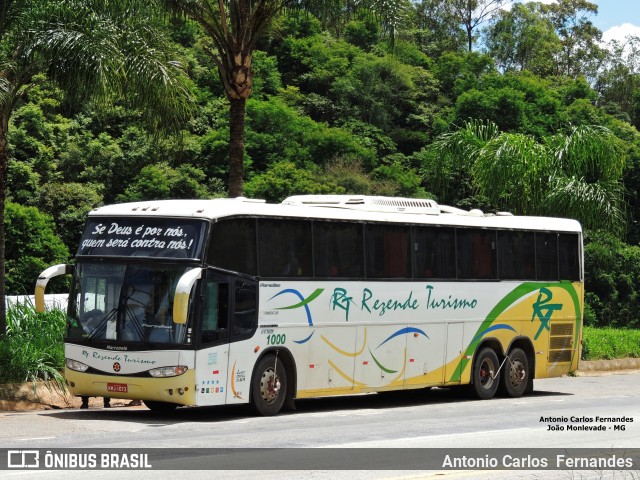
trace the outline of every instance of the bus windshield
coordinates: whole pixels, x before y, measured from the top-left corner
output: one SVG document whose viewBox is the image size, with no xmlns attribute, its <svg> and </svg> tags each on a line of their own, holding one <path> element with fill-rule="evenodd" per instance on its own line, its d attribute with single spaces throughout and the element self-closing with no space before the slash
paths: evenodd
<svg viewBox="0 0 640 480">
<path fill-rule="evenodd" d="M 177 282 L 189 267 L 143 264 L 127 264 L 82 262 L 77 265 L 76 292 L 71 298 L 69 327 L 67 335 L 67 340 L 133 342 L 172 344 L 183 344 L 191 342 L 191 324 L 182 325 L 173 323 L 173 300 Z"/>
</svg>

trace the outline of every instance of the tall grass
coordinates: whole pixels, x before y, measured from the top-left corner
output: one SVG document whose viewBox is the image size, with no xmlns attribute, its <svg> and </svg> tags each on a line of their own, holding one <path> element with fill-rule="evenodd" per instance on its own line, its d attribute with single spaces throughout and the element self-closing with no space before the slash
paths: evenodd
<svg viewBox="0 0 640 480">
<path fill-rule="evenodd" d="M 59 310 L 54 310 L 43 313 L 36 313 L 32 305 L 28 303 L 19 303 L 7 307 L 7 329 L 6 336 L 0 338 L 0 383 L 11 383 L 30 382 L 35 383 L 40 380 L 61 388 L 65 385 L 61 371 L 64 365 L 64 345 L 63 341 L 66 324 L 66 314 Z"/>
<path fill-rule="evenodd" d="M 640 329 L 598 328 L 585 326 L 583 337 L 583 360 L 601 360 L 625 358 L 640 358 Z"/>
</svg>

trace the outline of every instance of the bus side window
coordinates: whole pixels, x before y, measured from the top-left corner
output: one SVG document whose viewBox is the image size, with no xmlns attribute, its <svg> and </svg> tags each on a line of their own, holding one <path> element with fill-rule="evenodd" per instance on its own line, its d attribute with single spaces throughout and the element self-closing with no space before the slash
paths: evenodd
<svg viewBox="0 0 640 480">
<path fill-rule="evenodd" d="M 304 221 L 273 220 L 269 219 L 258 219 L 258 228 L 259 272 L 261 276 L 272 277 L 312 277 L 312 250 L 311 223 Z"/>
<path fill-rule="evenodd" d="M 257 325 L 257 314 L 256 287 L 254 284 L 241 282 L 237 281 L 235 289 L 235 310 L 233 330 L 234 336 L 249 334 L 253 332 Z"/>
<path fill-rule="evenodd" d="M 465 279 L 497 279 L 496 247 L 496 236 L 495 231 L 488 230 L 466 229 L 457 229 L 457 240 L 456 244 L 457 250 L 457 261 L 458 277 Z"/>
<path fill-rule="evenodd" d="M 218 222 L 213 226 L 208 253 L 209 264 L 229 270 L 253 275 L 257 274 L 256 243 L 256 220 L 249 218 L 233 218 Z"/>
<path fill-rule="evenodd" d="M 503 280 L 514 280 L 535 279 L 535 241 L 533 232 L 511 231 L 498 231 L 498 250 L 499 278 Z"/>
<path fill-rule="evenodd" d="M 558 245 L 559 253 L 558 257 L 559 261 L 559 270 L 560 280 L 571 280 L 576 281 L 580 280 L 580 245 L 579 236 L 575 234 L 559 234 Z"/>
<path fill-rule="evenodd" d="M 363 225 L 359 223 L 316 221 L 314 225 L 314 243 L 315 273 L 316 277 L 327 277 L 358 278 L 364 275 Z"/>
<path fill-rule="evenodd" d="M 224 338 L 228 329 L 228 284 L 214 281 L 207 281 L 205 286 L 202 336 L 202 343 L 209 343 L 214 342 Z"/>
<path fill-rule="evenodd" d="M 410 229 L 402 226 L 370 224 L 366 226 L 366 246 L 367 244 L 366 275 L 369 278 L 406 278 L 410 277 L 411 268 L 410 261 Z"/>
<path fill-rule="evenodd" d="M 455 249 L 455 231 L 451 228 L 416 227 L 414 231 L 414 250 L 415 272 L 416 278 L 456 278 Z"/>
<path fill-rule="evenodd" d="M 553 281 L 558 280 L 559 275 L 558 266 L 558 233 L 536 233 L 535 238 L 536 258 L 537 270 L 536 274 L 537 280 L 549 280 Z"/>
</svg>

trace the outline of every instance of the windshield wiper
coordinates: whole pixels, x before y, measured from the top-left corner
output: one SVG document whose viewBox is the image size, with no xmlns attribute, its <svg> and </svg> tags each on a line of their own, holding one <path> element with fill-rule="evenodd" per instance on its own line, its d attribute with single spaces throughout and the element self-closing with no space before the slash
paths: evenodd
<svg viewBox="0 0 640 480">
<path fill-rule="evenodd" d="M 88 336 L 88 340 L 92 341 L 96 339 L 100 339 L 113 340 L 107 338 L 107 326 L 110 321 L 117 321 L 117 309 L 113 308 L 107 315 L 105 315 L 96 327 L 96 328 L 91 331 Z"/>
</svg>

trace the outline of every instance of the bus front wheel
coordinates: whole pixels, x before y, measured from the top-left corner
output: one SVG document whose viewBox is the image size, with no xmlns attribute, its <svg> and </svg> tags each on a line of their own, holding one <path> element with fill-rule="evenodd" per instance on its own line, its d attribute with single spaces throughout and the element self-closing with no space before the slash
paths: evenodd
<svg viewBox="0 0 640 480">
<path fill-rule="evenodd" d="M 496 353 L 490 348 L 484 348 L 479 353 L 474 363 L 473 374 L 473 391 L 478 398 L 484 400 L 494 398 L 499 385 L 498 371 L 499 367 L 499 362 Z"/>
<path fill-rule="evenodd" d="M 525 392 L 530 381 L 529 363 L 528 358 L 523 350 L 519 348 L 514 348 L 509 354 L 509 358 L 505 366 L 505 370 L 502 377 L 505 393 L 510 397 L 515 398 L 522 396 Z"/>
<path fill-rule="evenodd" d="M 265 355 L 259 362 L 253 374 L 251 393 L 253 407 L 260 415 L 267 416 L 271 416 L 277 414 L 282 408 L 286 399 L 287 389 L 287 375 L 284 364 L 274 355 Z"/>
</svg>

